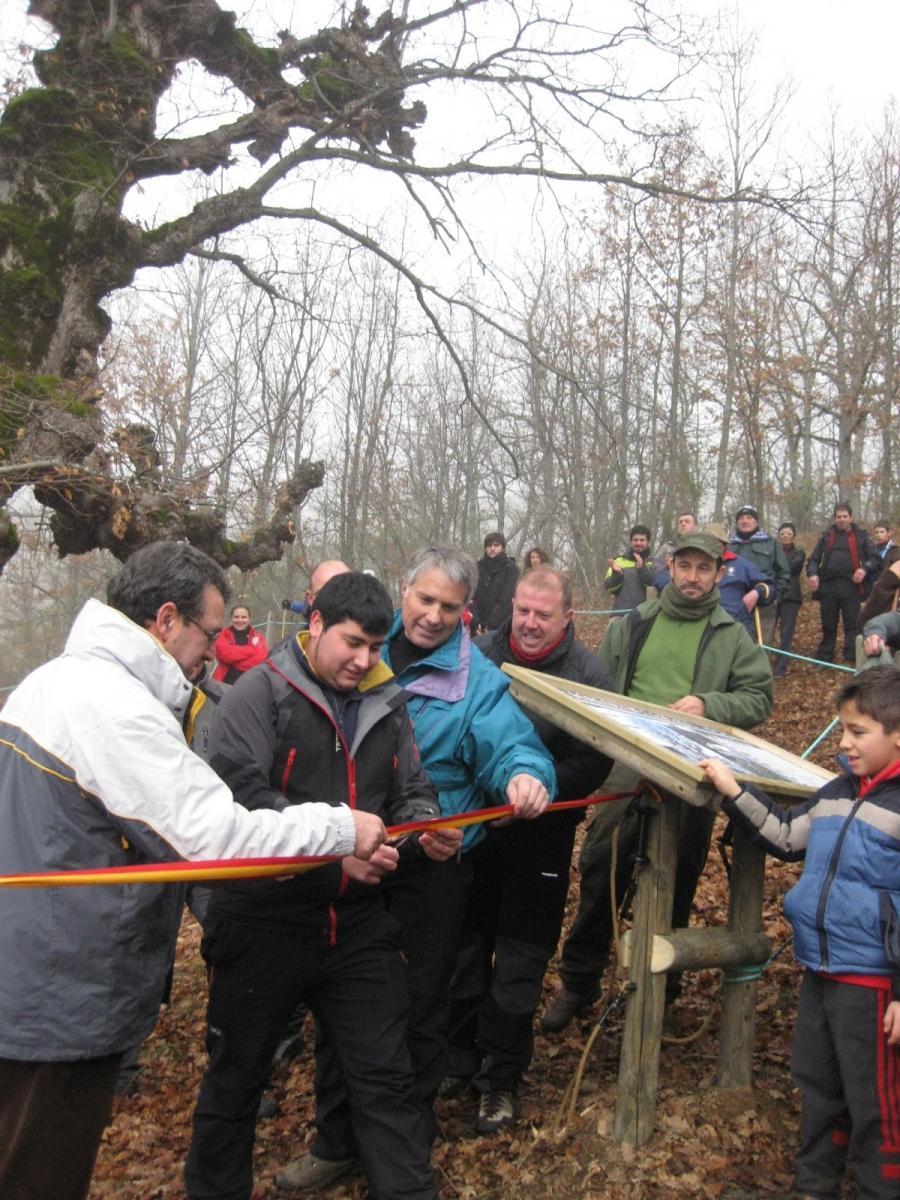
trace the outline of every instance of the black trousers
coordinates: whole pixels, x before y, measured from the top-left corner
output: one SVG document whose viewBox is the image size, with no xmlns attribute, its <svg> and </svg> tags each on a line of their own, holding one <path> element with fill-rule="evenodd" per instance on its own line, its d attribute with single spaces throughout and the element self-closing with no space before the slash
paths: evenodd
<svg viewBox="0 0 900 1200">
<path fill-rule="evenodd" d="M 837 1200 L 841 1193 L 847 1157 L 853 1160 L 858 1200 L 896 1200 L 900 1193 L 900 1048 L 888 1046 L 882 1026 L 890 992 L 824 978 L 807 970 L 801 986 L 793 1047 L 792 1072 L 801 1092 L 800 1147 L 795 1161 L 798 1190 L 824 1200 Z"/>
<path fill-rule="evenodd" d="M 99 1058 L 70 1062 L 25 1062 L 0 1059 L 0 1196 L 5 1200 L 83 1200 L 87 1197 L 100 1140 L 111 1114 L 114 1090 L 122 1057 L 119 1053 Z"/>
<path fill-rule="evenodd" d="M 567 811 L 515 822 L 509 826 L 492 830 L 472 853 L 474 876 L 455 975 L 451 987 L 449 1074 L 473 1077 L 478 1091 L 505 1090 L 516 1091 L 533 1055 L 533 1018 L 539 1004 L 545 971 L 558 942 L 564 915 L 575 832 L 583 813 Z"/>
<path fill-rule="evenodd" d="M 793 639 L 800 607 L 800 604 L 792 600 L 783 600 L 778 603 L 778 615 L 780 630 L 780 649 L 790 652 L 792 648 Z M 791 660 L 785 656 L 777 655 L 772 674 L 779 675 L 786 674 Z"/>
<path fill-rule="evenodd" d="M 193 1134 L 185 1170 L 186 1191 L 191 1200 L 249 1200 L 252 1190 L 252 1153 L 257 1109 L 279 1039 L 296 1005 L 305 1000 L 332 1042 L 348 1090 L 350 1117 L 373 1197 L 383 1200 L 435 1200 L 425 1125 L 412 1096 L 412 1080 L 406 1038 L 408 1004 L 405 969 L 399 949 L 396 926 L 378 901 L 342 919 L 336 945 L 330 945 L 324 933 L 306 937 L 302 932 L 254 928 L 214 917 L 208 920 L 202 948 L 209 968 L 208 1047 L 210 1057 L 193 1118 Z"/>
<path fill-rule="evenodd" d="M 616 894 L 620 903 L 634 871 L 631 860 L 637 846 L 638 817 L 630 801 L 624 800 L 602 806 L 587 833 L 580 857 L 580 895 L 578 912 L 562 952 L 560 975 L 567 990 L 588 999 L 595 997 L 609 957 L 617 915 L 612 910 L 609 882 L 612 865 L 612 841 L 615 827 L 621 820 L 617 842 Z M 707 860 L 715 816 L 712 810 L 683 803 L 666 793 L 666 803 L 680 803 L 680 819 L 672 921 L 673 929 L 688 926 L 696 886 Z"/>
<path fill-rule="evenodd" d="M 843 656 L 846 661 L 855 663 L 855 641 L 861 598 L 858 586 L 848 578 L 822 579 L 817 594 L 820 603 L 821 629 L 821 639 L 815 656 L 828 662 L 834 659 L 839 616 L 843 626 Z"/>
<path fill-rule="evenodd" d="M 379 886 L 391 918 L 400 926 L 400 942 L 407 964 L 410 1009 L 408 1042 L 413 1074 L 413 1094 L 430 1140 L 434 1133 L 432 1102 L 446 1068 L 446 1035 L 449 992 L 472 875 L 471 854 L 438 864 L 424 857 L 405 862 Z M 317 1020 L 316 1059 L 316 1136 L 311 1150 L 319 1157 L 332 1160 L 350 1157 L 362 1150 L 352 1117 L 346 1078 L 330 1026 Z"/>
</svg>

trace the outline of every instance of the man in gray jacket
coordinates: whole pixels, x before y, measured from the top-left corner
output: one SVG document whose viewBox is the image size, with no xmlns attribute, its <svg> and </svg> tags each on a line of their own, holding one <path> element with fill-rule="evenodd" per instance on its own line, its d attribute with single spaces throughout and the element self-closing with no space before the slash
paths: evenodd
<svg viewBox="0 0 900 1200">
<path fill-rule="evenodd" d="M 190 679 L 212 655 L 229 589 L 219 565 L 186 543 L 158 542 L 135 553 L 108 584 L 108 606 L 90 599 L 76 619 L 63 654 L 30 674 L 9 697 L 0 719 L 0 875 L 116 868 L 157 861 L 355 853 L 368 859 L 385 838 L 384 824 L 376 815 L 318 804 L 288 810 L 249 812 L 234 803 L 229 789 L 187 745 L 181 724 L 194 699 Z M 181 888 L 120 882 L 100 887 L 0 887 L 0 1195 L 23 1200 L 80 1200 L 87 1195 L 99 1140 L 108 1119 L 122 1053 L 148 1035 L 155 1023 L 180 917 Z"/>
</svg>

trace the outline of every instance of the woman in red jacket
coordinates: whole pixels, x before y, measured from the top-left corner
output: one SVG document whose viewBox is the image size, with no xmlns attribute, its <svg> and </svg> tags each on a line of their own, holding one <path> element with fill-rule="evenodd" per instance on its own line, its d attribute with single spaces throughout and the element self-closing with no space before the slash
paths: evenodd
<svg viewBox="0 0 900 1200">
<path fill-rule="evenodd" d="M 246 671 L 264 661 L 269 652 L 265 637 L 252 628 L 250 610 L 246 605 L 238 604 L 231 609 L 231 625 L 223 629 L 216 639 L 215 648 L 217 663 L 213 676 L 217 680 L 232 684 Z"/>
</svg>

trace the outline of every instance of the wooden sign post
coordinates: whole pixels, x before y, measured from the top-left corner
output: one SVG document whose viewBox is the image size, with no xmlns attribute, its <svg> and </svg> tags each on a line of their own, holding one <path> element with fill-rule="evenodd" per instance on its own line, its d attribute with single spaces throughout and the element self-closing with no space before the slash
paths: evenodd
<svg viewBox="0 0 900 1200">
<path fill-rule="evenodd" d="M 697 763 L 705 757 L 721 757 L 743 781 L 755 783 L 784 800 L 805 798 L 832 777 L 830 773 L 744 731 L 507 664 L 513 696 L 530 709 L 638 773 L 665 793 L 650 824 L 646 861 L 639 873 L 632 932 L 626 941 L 630 988 L 620 1060 L 615 1136 L 625 1146 L 640 1147 L 653 1133 L 667 972 L 671 970 L 720 968 L 724 979 L 717 1083 L 722 1087 L 746 1086 L 751 1082 L 758 972 L 770 956 L 769 940 L 761 930 L 765 855 L 738 831 L 734 841 L 727 927 L 671 929 L 671 922 L 681 804 L 708 805 L 716 796 Z"/>
<path fill-rule="evenodd" d="M 656 1098 L 665 998 L 666 973 L 654 973 L 647 969 L 657 933 L 670 929 L 677 858 L 678 799 L 663 801 L 651 822 L 647 845 L 647 862 L 641 869 L 636 895 L 629 961 L 629 982 L 632 988 L 628 1002 L 620 1057 L 618 1098 L 614 1130 L 616 1138 L 626 1146 L 638 1147 L 648 1140 L 654 1130 Z"/>
</svg>

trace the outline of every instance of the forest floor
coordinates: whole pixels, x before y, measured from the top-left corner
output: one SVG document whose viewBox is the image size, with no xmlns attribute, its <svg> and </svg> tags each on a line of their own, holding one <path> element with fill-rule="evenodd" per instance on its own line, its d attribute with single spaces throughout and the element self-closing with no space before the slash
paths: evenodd
<svg viewBox="0 0 900 1200">
<path fill-rule="evenodd" d="M 784 949 L 759 981 L 753 1086 L 728 1093 L 715 1088 L 720 974 L 715 971 L 688 973 L 673 1015 L 677 1034 L 688 1035 L 711 1017 L 708 1027 L 693 1042 L 663 1045 L 655 1135 L 645 1147 L 627 1157 L 612 1136 L 622 1018 L 619 1012 L 605 1023 L 588 1057 L 572 1119 L 565 1123 L 566 1094 L 601 1006 L 558 1036 L 536 1034 L 534 1063 L 521 1092 L 521 1116 L 515 1128 L 489 1138 L 474 1134 L 475 1096 L 437 1102 L 442 1138 L 433 1153 L 441 1200 L 532 1200 L 582 1197 L 586 1200 L 658 1200 L 720 1197 L 724 1200 L 783 1200 L 791 1195 L 791 1159 L 796 1140 L 798 1104 L 789 1074 L 790 1042 L 800 975 L 788 948 L 790 930 L 782 915 L 782 898 L 800 870 L 768 859 L 763 925 L 775 949 Z M 187 915 L 180 938 L 172 999 L 145 1048 L 139 1093 L 120 1101 L 102 1143 L 90 1200 L 184 1200 L 181 1171 L 189 1139 L 191 1114 L 205 1062 L 204 1033 L 205 979 L 199 954 L 199 926 Z M 254 1200 L 273 1200 L 275 1170 L 304 1150 L 312 1121 L 312 1027 L 307 1020 L 303 1053 L 275 1077 L 280 1114 L 257 1125 Z M 775 713 L 756 733 L 795 753 L 802 753 L 833 718 L 833 693 L 847 675 L 795 662 L 786 678 L 776 679 Z M 725 924 L 727 881 L 715 843 L 695 900 L 694 924 Z M 818 608 L 810 603 L 802 608 L 795 646 L 798 653 L 811 654 L 818 636 Z M 361 1200 L 367 1194 L 363 1180 L 356 1180 L 330 1190 L 331 1200 Z M 603 627 L 597 618 L 579 618 L 579 635 L 590 645 L 597 645 Z M 838 738 L 832 734 L 810 758 L 832 768 Z M 559 986 L 554 963 L 545 980 L 545 1003 Z M 577 900 L 577 874 L 573 868 L 569 917 Z"/>
</svg>

